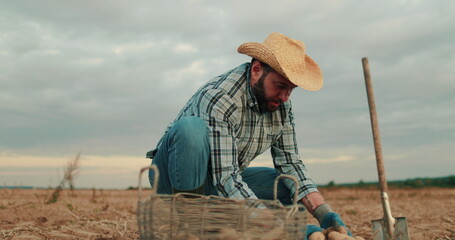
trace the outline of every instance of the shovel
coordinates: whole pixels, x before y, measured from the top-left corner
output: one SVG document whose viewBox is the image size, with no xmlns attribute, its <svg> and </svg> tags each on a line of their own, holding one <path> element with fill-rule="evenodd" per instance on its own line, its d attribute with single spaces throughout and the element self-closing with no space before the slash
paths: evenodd
<svg viewBox="0 0 455 240">
<path fill-rule="evenodd" d="M 387 192 L 388 190 L 383 161 L 381 144 L 375 104 L 373 90 L 369 67 L 368 60 L 365 56 L 362 61 L 367 93 L 373 137 L 376 158 L 381 197 L 384 214 L 383 219 L 372 220 L 373 240 L 409 240 L 409 235 L 406 217 L 401 217 L 395 218 L 392 216 Z"/>
</svg>

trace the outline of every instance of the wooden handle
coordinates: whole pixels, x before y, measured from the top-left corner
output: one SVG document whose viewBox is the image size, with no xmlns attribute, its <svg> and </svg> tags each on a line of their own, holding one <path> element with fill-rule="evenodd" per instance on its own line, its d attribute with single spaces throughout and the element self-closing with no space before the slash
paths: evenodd
<svg viewBox="0 0 455 240">
<path fill-rule="evenodd" d="M 368 60 L 365 56 L 363 59 L 362 57 L 362 62 L 365 80 L 368 101 L 369 107 L 371 124 L 372 128 L 374 146 L 375 150 L 376 159 L 378 175 L 381 192 L 387 192 L 388 190 L 383 161 L 383 158 L 380 138 L 379 127 L 377 120 L 377 116 L 375 103 L 374 98 L 373 87 L 371 81 L 370 71 L 369 66 Z"/>
</svg>

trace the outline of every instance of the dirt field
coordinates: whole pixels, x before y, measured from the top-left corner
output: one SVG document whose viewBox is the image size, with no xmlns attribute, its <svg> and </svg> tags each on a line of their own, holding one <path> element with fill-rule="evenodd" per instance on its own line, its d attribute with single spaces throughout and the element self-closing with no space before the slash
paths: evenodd
<svg viewBox="0 0 455 240">
<path fill-rule="evenodd" d="M 53 190 L 40 190 L 0 189 L 0 239 L 91 239 L 96 240 L 119 239 L 138 239 L 135 213 L 137 198 L 137 192 L 133 190 L 77 190 L 72 194 L 67 190 L 63 191 L 58 202 L 53 204 L 45 204 Z M 426 189 L 391 189 L 389 193 L 393 216 L 398 217 L 402 216 L 407 217 L 411 239 L 455 239 L 455 189 Z M 378 191 L 372 190 L 322 189 L 323 194 L 335 210 L 339 212 L 352 232 L 367 239 L 371 239 L 371 220 L 382 218 L 382 211 Z M 310 218 L 310 223 L 315 224 L 314 220 Z"/>
</svg>

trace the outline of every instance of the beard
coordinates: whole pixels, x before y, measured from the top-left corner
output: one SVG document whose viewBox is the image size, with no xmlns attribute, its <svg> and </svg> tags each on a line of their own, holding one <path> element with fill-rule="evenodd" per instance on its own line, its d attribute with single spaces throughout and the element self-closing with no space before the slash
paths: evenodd
<svg viewBox="0 0 455 240">
<path fill-rule="evenodd" d="M 262 74 L 262 75 L 258 80 L 253 86 L 253 92 L 255 96 L 259 106 L 261 112 L 270 112 L 270 113 L 275 111 L 278 109 L 282 102 L 279 100 L 275 100 L 267 97 L 265 93 L 264 84 L 265 78 L 267 74 Z M 278 103 L 278 106 L 273 106 L 275 105 L 271 103 Z"/>
</svg>

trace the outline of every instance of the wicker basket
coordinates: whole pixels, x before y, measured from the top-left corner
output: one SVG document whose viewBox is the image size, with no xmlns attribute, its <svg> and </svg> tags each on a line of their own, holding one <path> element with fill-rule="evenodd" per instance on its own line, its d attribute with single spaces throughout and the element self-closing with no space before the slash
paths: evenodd
<svg viewBox="0 0 455 240">
<path fill-rule="evenodd" d="M 298 190 L 298 183 L 294 177 L 287 175 L 281 175 L 275 179 L 274 194 L 274 200 L 239 200 L 224 198 L 216 196 L 208 196 L 186 193 L 180 193 L 173 195 L 156 194 L 159 173 L 156 166 L 149 166 L 141 169 L 139 176 L 138 195 L 137 218 L 139 229 L 140 239 L 218 239 L 222 240 L 235 239 L 303 239 L 306 225 L 306 212 L 303 206 L 297 204 L 297 198 L 295 194 L 293 205 L 284 207 L 277 199 L 277 183 L 282 178 L 289 178 L 293 180 Z M 155 177 L 151 195 L 143 200 L 142 196 L 141 175 L 148 169 L 155 170 Z"/>
</svg>

